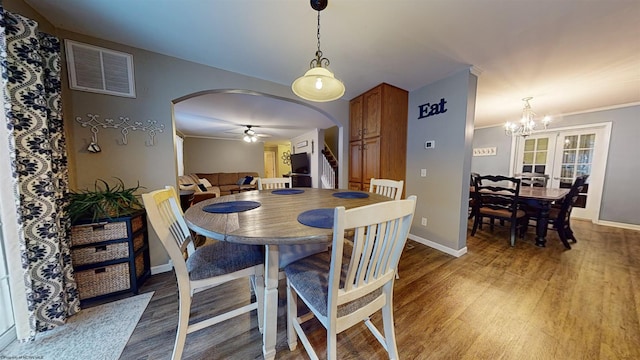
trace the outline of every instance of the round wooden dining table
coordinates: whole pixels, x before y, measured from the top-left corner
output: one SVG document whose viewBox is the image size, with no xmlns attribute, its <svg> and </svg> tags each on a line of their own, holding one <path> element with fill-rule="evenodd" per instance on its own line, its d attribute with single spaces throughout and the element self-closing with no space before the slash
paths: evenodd
<svg viewBox="0 0 640 360">
<path fill-rule="evenodd" d="M 193 205 L 185 213 L 185 219 L 189 228 L 197 233 L 214 239 L 244 244 L 265 245 L 265 294 L 264 309 L 263 354 L 265 359 L 274 359 L 276 354 L 277 316 L 278 297 L 279 245 L 331 243 L 333 228 L 321 228 L 304 225 L 298 222 L 298 215 L 309 210 L 331 208 L 343 205 L 346 209 L 392 200 L 386 196 L 365 192 L 359 192 L 363 197 L 343 198 L 334 196 L 334 194 L 351 195 L 353 191 L 335 189 L 295 188 L 292 190 L 303 191 L 295 194 L 279 194 L 273 190 L 249 191 L 206 200 Z M 205 210 L 209 205 L 237 201 L 248 201 L 260 203 L 258 207 L 245 211 L 226 213 L 212 213 Z"/>
</svg>

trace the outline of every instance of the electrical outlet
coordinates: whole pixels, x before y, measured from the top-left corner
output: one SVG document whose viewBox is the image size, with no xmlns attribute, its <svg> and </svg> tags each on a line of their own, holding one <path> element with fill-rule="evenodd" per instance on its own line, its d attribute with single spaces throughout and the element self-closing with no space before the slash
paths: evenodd
<svg viewBox="0 0 640 360">
<path fill-rule="evenodd" d="M 421 221 L 421 225 L 423 226 L 427 226 L 427 219 L 426 217 L 422 217 Z"/>
<path fill-rule="evenodd" d="M 427 173 L 426 175 L 426 169 L 421 169 L 421 171 L 420 176 L 422 177 L 426 177 Z"/>
</svg>

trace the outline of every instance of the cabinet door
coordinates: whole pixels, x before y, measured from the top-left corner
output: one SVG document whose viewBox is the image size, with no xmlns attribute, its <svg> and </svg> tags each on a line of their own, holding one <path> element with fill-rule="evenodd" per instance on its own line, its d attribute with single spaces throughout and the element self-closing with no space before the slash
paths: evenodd
<svg viewBox="0 0 640 360">
<path fill-rule="evenodd" d="M 363 141 L 362 158 L 362 177 L 364 183 L 369 183 L 371 178 L 380 178 L 380 137 L 366 139 Z"/>
<path fill-rule="evenodd" d="M 362 141 L 356 141 L 354 142 L 350 142 L 350 147 L 349 154 L 350 152 L 349 171 L 349 183 L 362 183 Z"/>
<path fill-rule="evenodd" d="M 359 191 L 362 190 L 361 183 L 355 183 L 349 182 L 349 190 Z"/>
<path fill-rule="evenodd" d="M 362 139 L 363 113 L 363 96 L 358 97 L 353 99 L 350 103 L 350 141 L 354 141 Z"/>
<path fill-rule="evenodd" d="M 381 103 L 381 87 L 377 87 L 364 94 L 364 103 L 363 132 L 364 138 L 367 138 L 380 136 L 381 120 L 382 112 Z"/>
</svg>

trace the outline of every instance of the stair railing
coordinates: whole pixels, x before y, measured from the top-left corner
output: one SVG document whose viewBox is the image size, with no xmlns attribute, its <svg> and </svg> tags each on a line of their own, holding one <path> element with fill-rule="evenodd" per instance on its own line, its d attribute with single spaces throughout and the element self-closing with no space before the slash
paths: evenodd
<svg viewBox="0 0 640 360">
<path fill-rule="evenodd" d="M 337 158 L 333 154 L 330 148 L 325 143 L 324 148 L 322 151 L 323 156 L 322 161 L 322 169 L 321 180 L 323 188 L 338 188 L 337 177 L 337 169 L 338 171 Z M 330 158 L 334 160 L 334 164 L 330 163 Z"/>
</svg>

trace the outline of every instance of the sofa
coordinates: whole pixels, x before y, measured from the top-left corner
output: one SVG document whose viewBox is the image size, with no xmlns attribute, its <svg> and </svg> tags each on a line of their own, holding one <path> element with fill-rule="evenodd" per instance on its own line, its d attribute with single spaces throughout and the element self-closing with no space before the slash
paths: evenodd
<svg viewBox="0 0 640 360">
<path fill-rule="evenodd" d="M 260 175 L 256 172 L 248 172 L 226 173 L 221 172 L 219 173 L 196 173 L 198 178 L 207 180 L 215 187 L 219 188 L 221 196 L 230 194 L 234 192 L 252 190 L 257 190 L 257 179 Z M 244 183 L 239 184 L 240 179 L 245 179 Z"/>
<path fill-rule="evenodd" d="M 191 196 L 189 201 L 189 205 L 192 205 L 196 203 L 207 199 L 221 196 L 219 188 L 212 185 L 206 182 L 202 183 L 195 173 L 187 175 L 179 176 L 178 181 L 179 189 L 189 191 L 189 190 L 193 191 L 193 195 Z"/>
<path fill-rule="evenodd" d="M 259 175 L 257 172 L 245 172 L 225 173 L 222 172 L 218 173 L 196 173 L 182 176 L 179 178 L 180 190 L 195 190 L 194 197 L 200 197 L 207 195 L 199 195 L 200 193 L 215 194 L 218 196 L 228 195 L 235 192 L 251 190 L 256 190 L 257 186 L 256 182 Z M 199 183 L 203 186 L 198 186 Z M 194 198 L 194 203 L 197 202 Z"/>
</svg>

